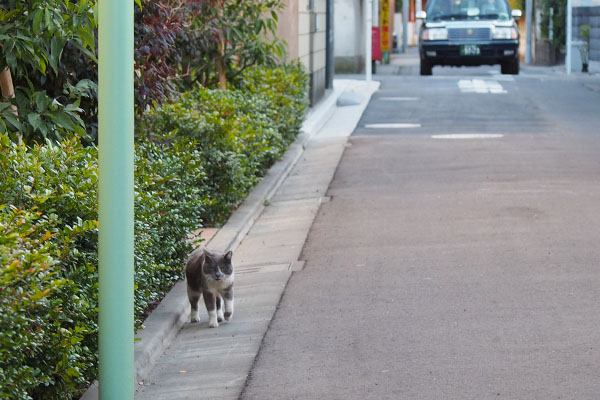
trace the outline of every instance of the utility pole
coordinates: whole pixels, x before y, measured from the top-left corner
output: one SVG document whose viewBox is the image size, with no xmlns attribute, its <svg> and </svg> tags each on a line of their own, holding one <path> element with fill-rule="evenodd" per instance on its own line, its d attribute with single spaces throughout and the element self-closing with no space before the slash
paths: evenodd
<svg viewBox="0 0 600 400">
<path fill-rule="evenodd" d="M 420 28 L 423 22 L 423 20 L 415 18 L 414 26 L 415 25 L 414 31 L 416 32 L 420 32 Z M 415 3 L 415 16 L 420 10 L 421 12 L 423 7 L 422 4 L 422 0 L 416 0 Z M 416 35 L 418 39 L 419 41 L 420 39 L 420 38 L 418 34 Z"/>
<path fill-rule="evenodd" d="M 99 215 L 99 394 L 100 400 L 132 400 L 134 396 L 134 209 L 134 99 L 133 91 L 134 1 L 103 0 L 98 3 L 98 71 L 99 175 L 98 179 Z"/>
<path fill-rule="evenodd" d="M 571 0 L 567 0 L 566 26 L 566 59 L 565 63 L 566 69 L 566 74 L 569 75 L 571 74 L 571 63 L 572 51 L 571 47 L 572 35 L 572 15 Z"/>
<path fill-rule="evenodd" d="M 333 89 L 334 65 L 334 0 L 326 0 L 326 89 Z"/>
<path fill-rule="evenodd" d="M 533 17 L 532 6 L 532 0 L 526 0 L 526 55 L 525 60 L 526 64 L 531 64 L 532 60 L 532 50 L 531 46 L 532 38 L 532 21 Z"/>
<path fill-rule="evenodd" d="M 365 27 L 365 81 L 372 81 L 372 28 L 373 24 L 372 15 L 373 0 L 365 0 L 364 3 Z"/>
<path fill-rule="evenodd" d="M 407 51 L 408 33 L 408 23 L 409 5 L 409 1 L 407 0 L 402 0 L 402 18 L 403 22 L 402 45 L 402 53 L 406 53 Z"/>
</svg>

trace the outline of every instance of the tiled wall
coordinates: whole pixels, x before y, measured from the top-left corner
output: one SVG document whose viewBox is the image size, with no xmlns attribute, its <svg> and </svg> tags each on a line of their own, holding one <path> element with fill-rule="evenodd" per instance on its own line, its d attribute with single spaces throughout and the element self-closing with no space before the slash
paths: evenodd
<svg viewBox="0 0 600 400">
<path fill-rule="evenodd" d="M 285 7 L 279 15 L 278 30 L 278 36 L 286 41 L 288 45 L 288 60 L 299 60 L 310 74 L 310 100 L 313 105 L 325 95 L 326 77 L 326 28 L 327 0 L 285 0 Z"/>
<path fill-rule="evenodd" d="M 326 42 L 326 0 L 299 0 L 298 7 L 299 22 L 298 23 L 298 57 L 311 74 L 311 88 L 310 99 L 313 104 L 322 97 L 325 91 Z"/>
</svg>

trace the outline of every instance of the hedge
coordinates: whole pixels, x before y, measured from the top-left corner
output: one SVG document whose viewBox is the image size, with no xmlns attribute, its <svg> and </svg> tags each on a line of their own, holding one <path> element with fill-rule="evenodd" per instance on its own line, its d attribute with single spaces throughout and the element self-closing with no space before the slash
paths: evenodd
<svg viewBox="0 0 600 400">
<path fill-rule="evenodd" d="M 195 90 L 183 93 L 175 102 L 158 107 L 146 115 L 145 126 L 150 137 L 162 139 L 163 132 L 171 132 L 176 138 L 194 141 L 194 147 L 204 155 L 207 183 L 210 187 L 210 196 L 204 215 L 204 221 L 213 226 L 223 222 L 245 197 L 267 170 L 294 139 L 300 128 L 307 106 L 307 76 L 298 64 L 271 68 L 253 67 L 246 70 L 242 76 L 240 88 L 225 91 L 198 86 Z"/>
<path fill-rule="evenodd" d="M 97 375 L 97 148 L 84 146 L 77 138 L 27 147 L 14 144 L 5 134 L 0 134 L 0 398 L 21 399 L 70 399 L 78 396 Z M 306 109 L 306 76 L 299 67 L 287 67 L 268 71 L 250 70 L 245 77 L 247 88 L 221 92 L 200 88 L 185 94 L 176 102 L 149 112 L 141 126 L 152 131 L 138 134 L 136 142 L 135 199 L 135 303 L 136 327 L 141 326 L 146 313 L 182 276 L 182 266 L 192 247 L 188 233 L 203 226 L 221 224 L 293 139 Z M 270 85 L 260 80 L 278 79 L 293 83 L 282 93 L 282 87 L 260 91 Z M 286 116 L 284 121 L 274 117 Z"/>
</svg>

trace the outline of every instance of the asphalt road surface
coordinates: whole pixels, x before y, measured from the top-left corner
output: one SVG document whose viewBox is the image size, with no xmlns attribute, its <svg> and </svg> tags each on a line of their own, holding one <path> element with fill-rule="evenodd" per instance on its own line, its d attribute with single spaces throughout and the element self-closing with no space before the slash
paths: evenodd
<svg viewBox="0 0 600 400">
<path fill-rule="evenodd" d="M 498 68 L 481 67 L 468 69 L 434 69 L 434 76 L 383 76 L 380 90 L 373 97 L 350 141 L 328 192 L 331 200 L 321 206 L 303 251 L 306 268 L 292 276 L 248 380 L 242 399 L 599 399 L 600 386 L 600 78 L 571 78 L 524 67 L 520 76 L 501 76 Z"/>
</svg>

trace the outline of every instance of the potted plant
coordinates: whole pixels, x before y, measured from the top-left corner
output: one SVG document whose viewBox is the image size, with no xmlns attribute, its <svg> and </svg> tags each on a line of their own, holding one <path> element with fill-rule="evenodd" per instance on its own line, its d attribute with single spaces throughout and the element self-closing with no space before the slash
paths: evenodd
<svg viewBox="0 0 600 400">
<path fill-rule="evenodd" d="M 588 72 L 589 57 L 590 41 L 590 24 L 586 24 L 579 27 L 579 37 L 584 41 L 583 45 L 579 47 L 581 55 L 582 61 L 582 72 Z"/>
</svg>

